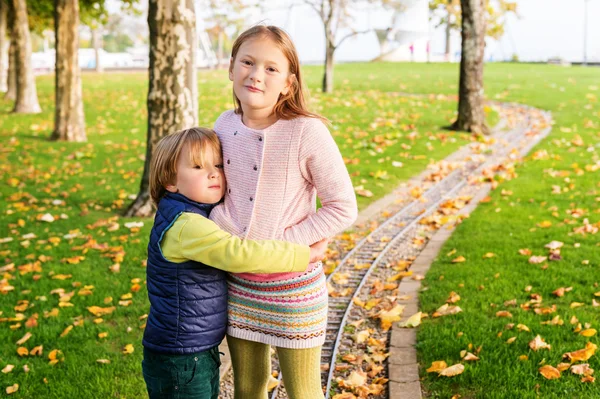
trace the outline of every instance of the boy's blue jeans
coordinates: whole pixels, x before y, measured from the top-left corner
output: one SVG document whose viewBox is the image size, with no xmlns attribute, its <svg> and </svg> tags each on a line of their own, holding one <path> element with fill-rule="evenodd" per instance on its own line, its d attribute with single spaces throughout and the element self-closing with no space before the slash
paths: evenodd
<svg viewBox="0 0 600 399">
<path fill-rule="evenodd" d="M 144 348 L 144 358 L 142 362 L 142 370 L 150 399 L 218 399 L 219 391 L 219 372 L 220 362 L 218 346 L 205 351 L 192 354 L 180 355 L 160 354 Z"/>
</svg>

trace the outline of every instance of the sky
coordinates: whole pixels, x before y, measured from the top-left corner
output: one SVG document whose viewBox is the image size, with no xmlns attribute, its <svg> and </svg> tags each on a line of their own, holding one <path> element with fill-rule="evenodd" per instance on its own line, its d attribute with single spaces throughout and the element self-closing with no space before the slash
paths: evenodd
<svg viewBox="0 0 600 399">
<path fill-rule="evenodd" d="M 587 53 L 588 61 L 600 62 L 600 12 L 600 0 L 522 0 L 517 0 L 518 16 L 509 18 L 505 26 L 505 35 L 499 40 L 488 40 L 486 48 L 486 60 L 509 60 L 514 54 L 522 61 L 546 61 L 550 58 L 558 57 L 571 62 L 581 62 L 584 57 L 584 35 L 585 5 L 587 1 Z M 324 59 L 324 37 L 322 24 L 314 10 L 307 6 L 295 7 L 291 9 L 288 5 L 292 0 L 272 0 L 273 11 L 249 16 L 248 25 L 263 22 L 280 26 L 290 33 L 298 49 L 302 63 L 319 63 Z M 434 28 L 434 22 L 427 20 L 426 14 L 427 0 L 405 0 L 413 3 L 418 10 L 400 23 L 400 28 L 421 30 L 427 32 L 432 54 L 443 55 L 445 45 L 444 28 Z M 375 33 L 371 32 L 345 41 L 336 52 L 336 61 L 368 61 L 378 56 L 380 47 Z M 357 12 L 354 27 L 358 30 L 384 28 L 390 25 L 390 12 L 364 8 Z M 452 53 L 460 48 L 460 32 L 454 32 L 451 43 Z M 199 28 L 202 29 L 202 11 L 198 9 Z M 115 6 L 118 0 L 110 0 Z"/>
</svg>

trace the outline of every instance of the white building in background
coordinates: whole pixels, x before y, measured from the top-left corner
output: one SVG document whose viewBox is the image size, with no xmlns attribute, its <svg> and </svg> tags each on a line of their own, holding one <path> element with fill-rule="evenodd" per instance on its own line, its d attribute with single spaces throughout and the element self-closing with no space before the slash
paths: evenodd
<svg viewBox="0 0 600 399">
<path fill-rule="evenodd" d="M 427 0 L 413 0 L 404 2 L 405 8 L 393 18 L 393 27 L 383 30 L 377 30 L 377 36 L 380 41 L 381 51 L 381 55 L 377 58 L 378 60 L 395 62 L 404 61 L 426 62 L 431 60 L 430 51 L 429 5 Z"/>
</svg>

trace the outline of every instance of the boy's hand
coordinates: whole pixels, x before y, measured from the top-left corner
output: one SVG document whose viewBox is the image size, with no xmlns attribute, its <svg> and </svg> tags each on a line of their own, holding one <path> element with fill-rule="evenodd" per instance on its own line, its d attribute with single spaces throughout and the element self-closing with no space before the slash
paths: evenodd
<svg viewBox="0 0 600 399">
<path fill-rule="evenodd" d="M 317 262 L 323 259 L 329 242 L 329 241 L 330 240 L 327 238 L 315 243 L 310 246 L 310 257 L 309 262 L 312 263 Z"/>
</svg>

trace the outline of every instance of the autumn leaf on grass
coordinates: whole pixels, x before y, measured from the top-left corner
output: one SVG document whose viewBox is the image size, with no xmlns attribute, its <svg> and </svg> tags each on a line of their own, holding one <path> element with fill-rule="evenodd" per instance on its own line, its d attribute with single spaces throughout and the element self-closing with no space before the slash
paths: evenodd
<svg viewBox="0 0 600 399">
<path fill-rule="evenodd" d="M 448 367 L 444 369 L 439 372 L 439 376 L 453 377 L 454 376 L 461 374 L 464 370 L 464 365 L 460 364 L 455 364 L 455 365 Z"/>
<path fill-rule="evenodd" d="M 529 259 L 529 263 L 532 264 L 539 264 L 547 260 L 547 256 L 531 256 Z"/>
<path fill-rule="evenodd" d="M 447 298 L 446 303 L 448 303 L 452 304 L 457 302 L 462 298 L 456 292 L 452 291 L 449 295 L 448 300 Z"/>
<path fill-rule="evenodd" d="M 134 348 L 132 344 L 127 344 L 123 349 L 122 353 L 125 354 L 130 354 L 134 352 Z"/>
<path fill-rule="evenodd" d="M 23 337 L 16 342 L 17 345 L 21 345 L 31 338 L 32 336 L 33 335 L 29 332 L 27 332 Z"/>
<path fill-rule="evenodd" d="M 530 249 L 526 248 L 522 249 L 519 249 L 519 254 L 525 256 L 530 256 L 532 253 Z"/>
<path fill-rule="evenodd" d="M 15 366 L 14 365 L 10 365 L 10 364 L 6 366 L 2 369 L 2 373 L 6 374 L 11 372 Z"/>
<path fill-rule="evenodd" d="M 595 381 L 595 377 L 591 376 L 584 376 L 581 380 L 582 383 L 587 383 L 585 382 L 594 383 Z"/>
<path fill-rule="evenodd" d="M 513 316 L 510 312 L 506 311 L 499 311 L 496 313 L 496 317 L 512 318 Z"/>
<path fill-rule="evenodd" d="M 69 332 L 73 329 L 73 325 L 69 325 L 60 335 L 60 337 L 64 337 L 69 334 Z"/>
<path fill-rule="evenodd" d="M 49 362 L 50 365 L 54 365 L 61 361 L 64 361 L 64 355 L 61 350 L 55 349 L 50 352 L 48 356 Z"/>
<path fill-rule="evenodd" d="M 460 256 L 452 260 L 452 263 L 462 263 L 466 261 L 466 258 L 464 256 Z"/>
<path fill-rule="evenodd" d="M 9 395 L 14 393 L 18 391 L 19 387 L 19 384 L 15 384 L 11 386 L 8 386 L 6 389 L 6 393 Z"/>
<path fill-rule="evenodd" d="M 539 369 L 540 374 L 541 374 L 547 379 L 556 379 L 560 378 L 560 371 L 554 367 L 550 365 L 545 365 L 540 368 Z"/>
<path fill-rule="evenodd" d="M 104 308 L 96 306 L 89 306 L 91 307 L 87 307 L 88 311 L 94 315 L 94 316 L 98 317 L 103 315 L 112 313 L 116 308 L 114 306 L 110 307 L 106 307 Z"/>
<path fill-rule="evenodd" d="M 560 362 L 556 367 L 561 373 L 564 371 L 568 370 L 571 366 L 571 364 L 569 363 Z"/>
<path fill-rule="evenodd" d="M 429 373 L 436 372 L 440 373 L 439 372 L 447 368 L 448 367 L 446 362 L 442 360 L 442 361 L 433 361 L 431 367 L 426 370 Z"/>
<path fill-rule="evenodd" d="M 487 258 L 492 258 L 496 256 L 497 255 L 491 252 L 487 252 L 489 253 L 484 254 L 482 258 L 486 259 Z"/>
<path fill-rule="evenodd" d="M 586 329 L 578 333 L 581 335 L 585 337 L 591 337 L 597 334 L 597 330 L 592 328 L 590 329 Z"/>
<path fill-rule="evenodd" d="M 547 248 L 551 250 L 554 250 L 559 249 L 563 247 L 564 243 L 559 241 L 552 241 L 544 246 Z"/>
<path fill-rule="evenodd" d="M 573 363 L 579 361 L 585 361 L 592 357 L 597 349 L 597 345 L 591 342 L 587 342 L 586 347 L 583 349 L 572 352 L 564 353 L 563 358 L 567 359 Z"/>
<path fill-rule="evenodd" d="M 400 321 L 402 317 L 400 317 L 404 310 L 405 306 L 397 304 L 395 307 L 388 311 L 382 310 L 378 313 L 377 317 L 381 320 L 381 327 L 385 332 L 391 327 L 393 322 Z"/>
<path fill-rule="evenodd" d="M 541 228 L 548 228 L 552 226 L 552 222 L 548 221 L 544 221 L 537 224 L 537 226 Z"/>
<path fill-rule="evenodd" d="M 112 362 L 108 359 L 97 359 L 96 362 L 102 364 L 109 364 Z"/>
<path fill-rule="evenodd" d="M 34 347 L 30 352 L 30 356 L 41 356 L 43 352 L 43 345 L 41 345 Z"/>
<path fill-rule="evenodd" d="M 432 317 L 435 318 L 443 316 L 456 314 L 463 311 L 462 310 L 459 306 L 451 306 L 446 303 L 439 308 L 433 313 Z"/>
<path fill-rule="evenodd" d="M 585 364 L 572 365 L 570 368 L 572 373 L 575 374 L 588 376 L 586 375 L 591 375 L 594 373 L 594 369 L 591 369 L 587 363 L 583 363 Z"/>
<path fill-rule="evenodd" d="M 462 357 L 463 360 L 468 361 L 476 361 L 481 359 L 472 353 L 471 352 L 467 352 L 465 356 Z"/>
<path fill-rule="evenodd" d="M 357 195 L 369 198 L 373 196 L 373 194 L 370 190 L 363 188 L 365 187 L 361 185 L 354 188 Z"/>
<path fill-rule="evenodd" d="M 550 350 L 551 349 L 551 345 L 547 344 L 541 337 L 540 335 L 537 335 L 533 340 L 529 342 L 529 346 L 532 350 L 537 351 L 541 349 L 546 349 Z"/>
</svg>

